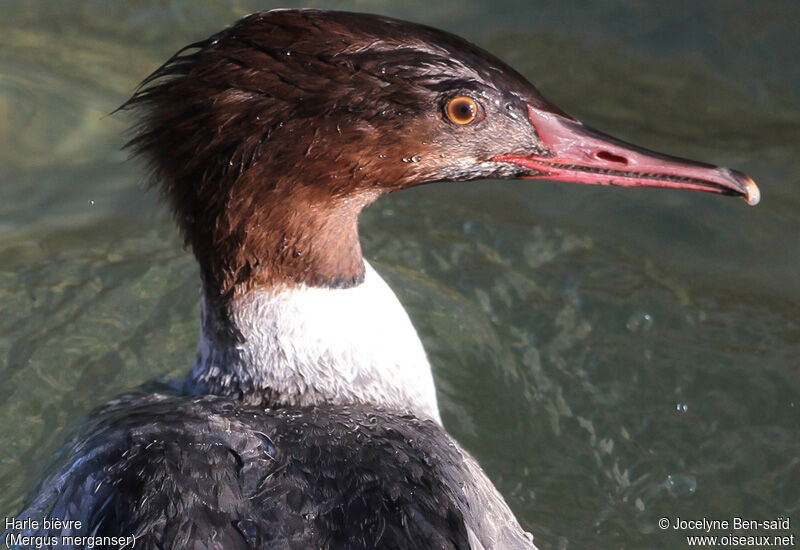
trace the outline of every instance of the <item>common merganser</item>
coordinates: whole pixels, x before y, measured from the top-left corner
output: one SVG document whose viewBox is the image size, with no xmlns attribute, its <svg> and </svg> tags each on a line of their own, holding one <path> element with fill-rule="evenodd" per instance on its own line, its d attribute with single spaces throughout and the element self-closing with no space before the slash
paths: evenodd
<svg viewBox="0 0 800 550">
<path fill-rule="evenodd" d="M 424 183 L 495 178 L 550 179 L 602 185 L 680 188 L 738 195 L 754 206 L 760 199 L 756 183 L 740 172 L 650 152 L 593 131 L 545 100 L 519 73 L 488 53 L 447 32 L 380 16 L 313 10 L 278 10 L 250 15 L 224 31 L 182 49 L 146 79 L 124 107 L 142 115 L 130 148 L 150 161 L 154 175 L 200 265 L 203 289 L 200 340 L 191 373 L 182 392 L 125 395 L 91 415 L 88 435 L 74 442 L 63 465 L 44 483 L 18 521 L 29 521 L 12 532 L 48 538 L 44 547 L 90 547 L 87 537 L 135 537 L 136 548 L 534 548 L 533 542 L 474 459 L 441 426 L 431 368 L 419 338 L 400 302 L 375 270 L 362 258 L 357 223 L 359 212 L 382 195 Z M 57 526 L 43 524 L 42 516 L 60 519 Z M 109 539 L 92 539 L 95 548 Z"/>
</svg>

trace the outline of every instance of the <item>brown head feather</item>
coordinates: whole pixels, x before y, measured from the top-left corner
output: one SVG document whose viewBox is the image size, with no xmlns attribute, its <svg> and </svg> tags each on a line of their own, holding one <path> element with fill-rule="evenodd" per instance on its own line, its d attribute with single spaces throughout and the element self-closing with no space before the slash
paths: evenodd
<svg viewBox="0 0 800 550">
<path fill-rule="evenodd" d="M 302 283 L 317 286 L 349 286 L 360 282 L 364 270 L 358 238 L 357 218 L 361 208 L 387 192 L 430 181 L 471 179 L 511 173 L 517 167 L 487 162 L 502 135 L 502 151 L 529 151 L 537 146 L 513 109 L 541 100 L 536 91 L 522 77 L 495 58 L 454 35 L 414 24 L 368 15 L 308 10 L 279 10 L 251 15 L 212 37 L 184 48 L 146 79 L 124 107 L 141 111 L 138 133 L 128 145 L 150 160 L 156 180 L 172 205 L 187 241 L 197 255 L 209 297 L 230 298 L 253 288 Z M 502 116 L 495 116 L 478 131 L 458 127 L 443 120 L 441 103 L 453 94 L 466 92 L 486 98 L 487 109 L 497 109 Z"/>
</svg>

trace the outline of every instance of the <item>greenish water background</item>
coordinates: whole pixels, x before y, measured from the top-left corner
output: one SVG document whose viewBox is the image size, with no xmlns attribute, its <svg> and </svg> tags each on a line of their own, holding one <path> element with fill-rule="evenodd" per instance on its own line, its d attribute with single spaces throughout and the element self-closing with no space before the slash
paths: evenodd
<svg viewBox="0 0 800 550">
<path fill-rule="evenodd" d="M 304 5 L 381 13 L 435 25 L 467 37 L 514 65 L 556 104 L 595 127 L 650 148 L 742 169 L 759 182 L 764 200 L 754 209 L 735 199 L 693 193 L 596 188 L 549 182 L 479 182 L 429 185 L 382 199 L 362 216 L 364 251 L 406 304 L 433 362 L 446 426 L 478 458 L 542 548 L 684 548 L 680 533 L 658 530 L 659 517 L 702 519 L 791 517 L 795 535 L 800 517 L 800 26 L 800 3 L 791 0 L 679 2 L 608 1 L 415 3 L 374 1 L 308 3 Z M 139 81 L 182 45 L 206 36 L 247 13 L 278 6 L 270 2 L 80 2 L 8 1 L 0 4 L 0 494 L 0 515 L 14 515 L 46 462 L 76 422 L 98 404 L 151 379 L 186 374 L 197 341 L 197 269 L 155 194 L 143 192 L 140 167 L 120 152 L 127 120 L 108 114 L 128 96 Z"/>
</svg>

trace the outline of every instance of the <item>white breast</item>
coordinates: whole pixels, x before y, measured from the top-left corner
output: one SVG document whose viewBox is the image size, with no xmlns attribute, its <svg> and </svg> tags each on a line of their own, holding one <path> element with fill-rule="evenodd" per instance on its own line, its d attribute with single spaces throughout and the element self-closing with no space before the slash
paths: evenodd
<svg viewBox="0 0 800 550">
<path fill-rule="evenodd" d="M 378 273 L 367 262 L 364 283 L 349 289 L 331 289 L 302 286 L 273 291 L 256 290 L 231 304 L 231 322 L 243 338 L 235 344 L 221 334 L 221 327 L 203 304 L 203 327 L 189 388 L 217 394 L 233 390 L 257 391 L 263 388 L 284 404 L 307 405 L 322 402 L 342 403 L 351 402 L 369 403 L 397 410 L 409 410 L 418 415 L 440 421 L 430 366 L 419 338 L 400 302 Z"/>
</svg>

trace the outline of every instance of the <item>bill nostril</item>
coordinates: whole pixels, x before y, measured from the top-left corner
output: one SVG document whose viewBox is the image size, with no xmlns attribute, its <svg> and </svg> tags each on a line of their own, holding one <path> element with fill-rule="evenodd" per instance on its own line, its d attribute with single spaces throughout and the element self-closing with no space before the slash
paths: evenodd
<svg viewBox="0 0 800 550">
<path fill-rule="evenodd" d="M 628 164 L 628 160 L 624 157 L 610 152 L 601 150 L 595 153 L 595 158 L 602 160 L 616 163 L 626 165 Z"/>
</svg>

